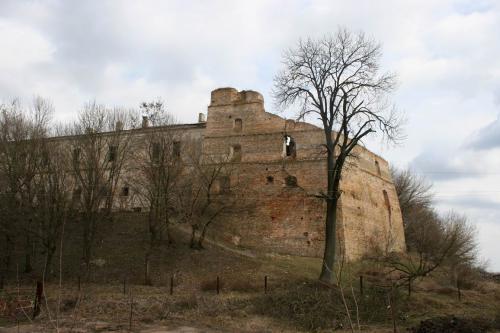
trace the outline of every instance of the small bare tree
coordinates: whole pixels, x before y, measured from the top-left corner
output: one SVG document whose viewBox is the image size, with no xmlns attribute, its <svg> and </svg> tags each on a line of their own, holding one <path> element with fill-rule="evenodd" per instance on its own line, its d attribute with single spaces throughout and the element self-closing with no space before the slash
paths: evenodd
<svg viewBox="0 0 500 333">
<path fill-rule="evenodd" d="M 174 208 L 175 190 L 179 176 L 182 170 L 181 143 L 181 133 L 176 134 L 172 127 L 174 123 L 173 118 L 165 109 L 162 101 L 159 100 L 142 104 L 141 109 L 146 121 L 150 122 L 151 128 L 147 129 L 143 136 L 138 148 L 134 153 L 138 172 L 134 174 L 134 187 L 144 205 L 149 208 L 148 216 L 149 244 L 145 254 L 145 284 L 151 284 L 150 273 L 150 260 L 154 250 L 164 233 L 169 243 L 173 241 L 170 231 L 171 221 L 171 213 Z"/>
<path fill-rule="evenodd" d="M 75 185 L 74 194 L 75 200 L 79 202 L 80 219 L 83 225 L 83 248 L 82 259 L 86 269 L 88 279 L 93 245 L 100 224 L 107 221 L 111 221 L 113 205 L 117 190 L 117 186 L 121 178 L 125 162 L 129 156 L 131 136 L 126 129 L 135 127 L 136 122 L 133 113 L 119 109 L 108 109 L 94 102 L 86 105 L 80 113 L 78 121 L 74 125 L 70 133 L 74 136 L 70 141 L 70 146 L 72 157 L 72 168 Z"/>
<path fill-rule="evenodd" d="M 185 145 L 187 146 L 184 172 L 186 176 L 178 183 L 177 192 L 177 200 L 180 211 L 180 222 L 189 223 L 191 227 L 191 232 L 190 247 L 196 249 L 202 249 L 207 232 L 209 228 L 220 216 L 224 212 L 231 208 L 234 204 L 239 191 L 234 190 L 242 185 L 236 178 L 236 168 L 230 160 L 230 153 L 215 156 L 202 154 L 201 143 L 197 141 L 193 141 Z"/>
<path fill-rule="evenodd" d="M 355 34 L 340 28 L 336 34 L 317 40 L 309 39 L 298 43 L 297 47 L 289 50 L 284 54 L 283 61 L 284 68 L 275 78 L 274 96 L 278 105 L 284 108 L 294 105 L 299 105 L 299 119 L 312 115 L 318 117 L 324 130 L 327 168 L 327 192 L 319 194 L 326 202 L 325 247 L 320 280 L 329 283 L 333 282 L 336 243 L 337 207 L 341 195 L 340 184 L 343 171 L 348 160 L 353 154 L 355 147 L 361 143 L 364 138 L 378 130 L 389 140 L 399 139 L 401 122 L 393 108 L 387 101 L 386 97 L 393 89 L 395 80 L 393 75 L 380 72 L 379 60 L 381 55 L 381 47 L 362 33 Z"/>
<path fill-rule="evenodd" d="M 399 272 L 399 281 L 395 282 L 396 287 L 406 283 L 411 294 L 412 282 L 417 279 L 423 278 L 439 268 L 449 271 L 457 278 L 456 273 L 461 268 L 474 266 L 477 258 L 477 251 L 476 232 L 472 225 L 468 223 L 465 216 L 452 212 L 444 216 L 437 214 L 433 208 L 432 187 L 424 178 L 417 176 L 409 170 L 400 171 L 393 168 L 391 171 L 400 203 L 403 219 L 407 248 L 408 252 L 404 254 L 389 253 L 381 254 L 379 259 L 394 272 Z"/>
<path fill-rule="evenodd" d="M 392 167 L 390 170 L 400 205 L 403 218 L 403 222 L 405 226 L 410 222 L 411 216 L 420 210 L 431 208 L 433 198 L 431 190 L 433 185 L 427 181 L 423 177 L 419 177 L 409 169 L 405 170 L 398 170 Z"/>
</svg>

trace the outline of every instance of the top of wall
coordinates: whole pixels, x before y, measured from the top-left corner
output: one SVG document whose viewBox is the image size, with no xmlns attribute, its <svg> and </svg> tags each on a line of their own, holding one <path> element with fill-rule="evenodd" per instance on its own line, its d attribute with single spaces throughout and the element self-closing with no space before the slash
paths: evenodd
<svg viewBox="0 0 500 333">
<path fill-rule="evenodd" d="M 210 106 L 217 106 L 233 104 L 238 104 L 259 103 L 263 104 L 264 102 L 263 96 L 259 93 L 255 91 L 249 90 L 244 90 L 239 92 L 236 88 L 225 87 L 227 88 L 221 88 L 211 91 L 211 102 Z"/>
</svg>

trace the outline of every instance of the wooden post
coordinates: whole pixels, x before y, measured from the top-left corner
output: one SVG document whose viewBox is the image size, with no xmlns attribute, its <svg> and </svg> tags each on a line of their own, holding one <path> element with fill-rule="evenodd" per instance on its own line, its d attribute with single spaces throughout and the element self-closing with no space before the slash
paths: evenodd
<svg viewBox="0 0 500 333">
<path fill-rule="evenodd" d="M 40 311 L 40 307 L 42 299 L 43 291 L 43 284 L 41 281 L 37 281 L 36 286 L 36 290 L 33 309 L 32 319 L 34 319 L 39 315 Z"/>
<path fill-rule="evenodd" d="M 123 294 L 126 294 L 126 278 L 124 278 L 123 283 Z"/>
<path fill-rule="evenodd" d="M 133 302 L 132 293 L 130 289 L 129 291 L 130 306 L 129 323 L 129 331 L 132 331 L 132 327 L 133 309 Z"/>
<path fill-rule="evenodd" d="M 268 279 L 267 274 L 264 278 L 264 290 L 265 294 L 267 294 L 268 284 Z"/>
<path fill-rule="evenodd" d="M 78 279 L 78 291 L 82 290 L 81 289 L 81 278 L 79 274 Z"/>
<path fill-rule="evenodd" d="M 216 289 L 218 295 L 220 291 L 220 287 L 219 276 L 217 276 L 216 285 Z"/>
<path fill-rule="evenodd" d="M 174 278 L 175 277 L 171 276 L 170 281 L 170 295 L 173 295 L 174 282 Z"/>
<path fill-rule="evenodd" d="M 360 275 L 359 279 L 360 289 L 360 295 L 363 295 L 364 292 L 363 287 L 363 275 Z"/>
</svg>

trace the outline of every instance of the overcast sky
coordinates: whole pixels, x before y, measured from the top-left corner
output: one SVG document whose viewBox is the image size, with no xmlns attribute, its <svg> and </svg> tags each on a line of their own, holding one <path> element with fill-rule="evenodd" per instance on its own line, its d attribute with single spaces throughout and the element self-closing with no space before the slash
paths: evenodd
<svg viewBox="0 0 500 333">
<path fill-rule="evenodd" d="M 260 91 L 265 97 L 267 111 L 275 112 L 270 94 L 273 76 L 279 68 L 282 49 L 293 46 L 300 37 L 316 37 L 333 32 L 341 25 L 355 31 L 362 30 L 383 44 L 383 68 L 398 73 L 399 86 L 393 97 L 396 104 L 408 119 L 406 126 L 407 140 L 397 147 L 388 147 L 375 140 L 365 144 L 397 167 L 410 167 L 433 182 L 439 210 L 453 209 L 465 213 L 478 228 L 482 256 L 489 261 L 491 269 L 500 271 L 500 122 L 500 1 L 423 1 L 333 1 L 185 1 L 44 1 L 0 0 L 0 102 L 18 96 L 27 102 L 36 94 L 53 100 L 59 120 L 73 120 L 78 110 L 85 102 L 93 99 L 110 106 L 137 107 L 141 101 L 161 97 L 171 112 L 182 122 L 196 122 L 198 112 L 206 112 L 211 90 L 227 86 Z"/>
</svg>

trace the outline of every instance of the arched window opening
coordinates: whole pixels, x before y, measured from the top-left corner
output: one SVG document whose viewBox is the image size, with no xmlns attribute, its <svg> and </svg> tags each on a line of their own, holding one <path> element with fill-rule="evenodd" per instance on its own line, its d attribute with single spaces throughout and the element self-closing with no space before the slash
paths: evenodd
<svg viewBox="0 0 500 333">
<path fill-rule="evenodd" d="M 160 144 L 161 143 L 155 142 L 152 145 L 151 158 L 153 162 L 159 162 L 160 158 L 161 147 Z"/>
<path fill-rule="evenodd" d="M 118 147 L 113 145 L 111 145 L 109 146 L 108 155 L 108 161 L 111 162 L 115 162 L 117 158 L 118 151 Z"/>
<path fill-rule="evenodd" d="M 284 148 L 285 156 L 295 158 L 296 156 L 296 145 L 294 139 L 289 135 L 285 135 L 284 138 Z"/>
<path fill-rule="evenodd" d="M 179 141 L 174 141 L 173 144 L 173 153 L 174 157 L 180 157 L 181 155 L 181 142 Z"/>
<path fill-rule="evenodd" d="M 391 214 L 391 206 L 388 194 L 386 190 L 383 190 L 384 202 L 389 214 L 390 217 Z"/>
<path fill-rule="evenodd" d="M 231 161 L 236 162 L 240 162 L 241 160 L 241 145 L 237 144 L 231 147 Z"/>
<path fill-rule="evenodd" d="M 74 148 L 73 151 L 72 155 L 73 163 L 74 165 L 78 165 L 80 161 L 81 153 L 81 149 L 79 148 Z"/>
<path fill-rule="evenodd" d="M 234 120 L 234 124 L 233 128 L 235 132 L 241 132 L 242 130 L 242 119 L 238 118 Z"/>
</svg>

